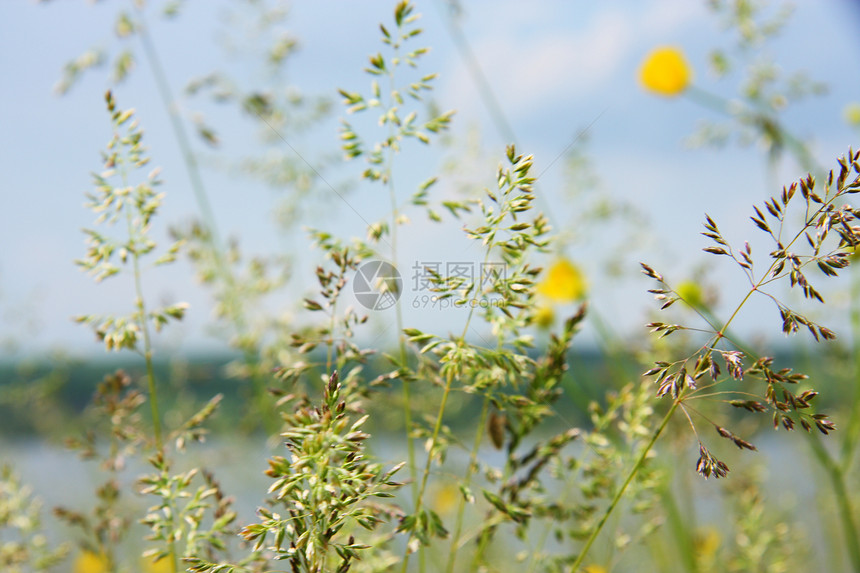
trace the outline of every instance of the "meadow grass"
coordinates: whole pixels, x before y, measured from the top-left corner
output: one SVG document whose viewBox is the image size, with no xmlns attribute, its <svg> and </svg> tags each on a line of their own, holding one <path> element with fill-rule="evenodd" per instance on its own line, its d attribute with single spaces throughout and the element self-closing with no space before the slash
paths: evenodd
<svg viewBox="0 0 860 573">
<path fill-rule="evenodd" d="M 38 409 L 59 422 L 32 426 L 43 434 L 67 433 L 66 445 L 99 465 L 90 500 L 70 499 L 47 517 L 32 491 L 5 464 L 0 477 L 0 563 L 6 571 L 147 572 L 507 571 L 804 571 L 830 551 L 832 566 L 860 572 L 854 463 L 860 428 L 857 344 L 860 334 L 856 273 L 850 276 L 852 346 L 842 345 L 810 308 L 825 303 L 822 283 L 848 269 L 860 244 L 860 211 L 849 204 L 860 190 L 860 152 L 849 150 L 825 170 L 754 89 L 739 106 L 693 86 L 690 65 L 678 48 L 657 48 L 640 69 L 642 87 L 666 98 L 688 97 L 724 114 L 732 127 L 782 144 L 774 153 L 789 154 L 809 171 L 751 208 L 756 243 L 733 244 L 707 214 L 702 225 L 708 256 L 730 260 L 736 274 L 718 279 L 744 284 L 744 295 L 724 312 L 707 284 L 670 279 L 646 261 L 640 264 L 659 309 L 637 340 L 635 353 L 620 350 L 630 337 L 614 331 L 589 305 L 588 281 L 537 198 L 534 158 L 512 144 L 498 151 L 499 165 L 479 191 L 455 200 L 436 196 L 444 172 L 427 172 L 414 190 L 394 179 L 403 156 L 440 145 L 456 114 L 426 103 L 437 75 L 425 67 L 419 13 L 405 0 L 379 25 L 380 50 L 368 58 L 366 87 L 342 88 L 341 150 L 363 180 L 387 195 L 390 211 L 379 221 L 366 221 L 366 237 L 342 237 L 321 228 L 307 230 L 316 253 L 316 292 L 303 298 L 308 324 L 258 320 L 262 297 L 286 286 L 268 272 L 275 263 L 247 259 L 221 236 L 181 117 L 142 9 L 117 16 L 119 38 L 138 36 L 179 142 L 200 212 L 199 222 L 174 230 L 167 247 L 152 236 L 153 220 L 170 207 L 157 169 L 150 168 L 142 124 L 111 90 L 104 95 L 111 134 L 86 204 L 96 218 L 78 265 L 98 282 L 127 276 L 129 311 L 123 315 L 83 314 L 75 319 L 92 329 L 107 351 L 129 353 L 125 366 L 105 373 L 73 434 L 75 410 L 59 399 L 63 380 L 38 371 L 29 384 L 0 387 L 0 404 Z M 146 284 L 151 267 L 176 264 L 186 257 L 213 292 L 215 314 L 239 357 L 229 371 L 247 384 L 226 396 L 201 385 L 191 391 L 183 369 L 168 381 L 153 359 L 153 339 L 188 312 L 182 301 L 156 307 Z M 471 240 L 481 262 L 478 275 L 421 269 L 433 302 L 463 309 L 442 333 L 406 324 L 402 280 L 383 270 L 404 265 L 399 247 L 418 214 Z M 788 468 L 811 470 L 817 505 L 806 499 L 787 509 L 766 483 L 752 456 L 771 440 L 768 428 L 791 433 Z M 265 476 L 267 487 L 232 495 L 221 483 L 237 469 L 209 466 L 189 450 L 205 440 L 230 445 L 238 434 L 244 447 L 258 441 L 270 454 L 239 470 Z M 758 341 L 742 339 L 732 328 L 756 296 L 773 305 L 779 316 L 773 330 L 829 347 L 802 361 L 797 353 L 774 354 Z M 368 314 L 349 305 L 349 290 L 371 263 L 375 265 L 369 292 L 374 304 L 394 306 L 397 337 L 391 348 L 366 345 Z M 714 3 L 714 10 L 729 17 L 743 44 L 773 36 L 780 21 Z M 289 104 L 251 93 L 238 104 L 276 135 Z M 578 352 L 577 333 L 592 320 L 602 341 L 600 363 L 585 363 Z M 118 79 L 129 72 L 129 56 L 114 61 Z M 199 135 L 211 143 L 215 135 L 203 127 Z M 250 496 L 256 517 L 242 509 Z M 81 71 L 71 65 L 67 82 Z"/>
</svg>

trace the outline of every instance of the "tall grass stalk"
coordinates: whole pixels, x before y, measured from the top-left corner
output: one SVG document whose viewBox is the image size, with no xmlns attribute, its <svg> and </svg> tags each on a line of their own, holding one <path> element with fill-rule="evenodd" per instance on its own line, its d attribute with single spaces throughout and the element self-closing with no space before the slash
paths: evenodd
<svg viewBox="0 0 860 573">
<path fill-rule="evenodd" d="M 151 338 L 147 317 L 148 315 L 142 283 L 142 274 L 140 266 L 140 255 L 137 248 L 132 248 L 131 252 L 136 298 L 135 302 L 140 321 L 139 325 L 143 341 L 143 355 L 145 362 L 147 384 L 155 445 L 156 455 L 164 455 L 164 444 L 162 432 L 162 423 L 159 409 L 158 394 L 153 362 Z M 171 538 L 168 542 L 168 557 L 171 573 L 179 573 L 178 564 L 174 541 Z M 128 236 L 136 246 L 136 230 L 131 209 L 126 207 L 125 211 Z M 122 164 L 122 173 L 123 184 L 128 188 L 128 179 L 124 164 Z"/>
<path fill-rule="evenodd" d="M 388 125 L 389 130 L 388 140 L 390 144 L 386 146 L 386 184 L 389 196 L 391 213 L 391 238 L 390 251 L 391 261 L 394 267 L 398 267 L 398 242 L 400 219 L 396 188 L 394 181 L 394 162 L 396 151 L 392 143 L 396 141 L 396 124 L 390 121 Z M 407 450 L 407 465 L 411 479 L 411 488 L 413 499 L 417 499 L 419 495 L 417 481 L 417 470 L 414 441 L 412 437 L 412 406 L 410 380 L 402 380 L 402 394 L 404 405 L 403 411 Z M 402 307 L 402 293 L 398 293 L 395 307 L 399 357 L 402 367 L 407 365 L 408 357 L 404 327 Z M 397 86 L 395 82 L 395 66 L 388 72 L 389 88 L 389 94 L 395 93 Z M 400 60 L 400 42 L 395 42 L 392 46 L 392 60 Z M 420 547 L 421 571 L 425 570 L 423 548 Z M 394 109 L 397 103 L 390 101 L 387 106 Z"/>
<path fill-rule="evenodd" d="M 594 529 L 570 570 L 575 573 L 581 564 L 629 485 L 639 471 L 657 440 L 668 424 L 669 420 L 686 396 L 687 386 L 682 386 L 667 413 L 651 437 Z M 852 187 L 843 185 L 847 178 L 847 167 L 843 163 L 843 171 L 839 178 L 838 188 L 834 194 L 823 199 L 809 200 L 813 193 L 814 182 L 811 176 L 800 183 L 807 203 L 803 226 L 788 242 L 779 244 L 783 253 L 789 253 L 793 245 L 803 237 L 807 237 L 807 230 L 821 224 L 818 218 L 829 212 L 830 205 L 842 194 Z M 762 287 L 782 278 L 781 272 L 785 263 L 783 258 L 774 256 L 770 264 L 757 281 L 753 282 L 751 272 L 749 272 L 751 287 L 747 293 L 720 329 L 714 333 L 710 343 L 702 347 L 704 351 L 702 360 L 708 360 L 714 351 L 714 346 L 726 337 L 727 330 L 754 293 L 759 292 Z M 844 483 L 838 477 L 839 467 L 825 454 L 819 459 L 830 471 L 834 487 L 843 507 L 850 508 L 845 492 Z M 857 536 L 849 508 L 842 519 L 850 545 L 857 546 Z M 707 228 L 710 234 L 705 234 L 721 245 L 726 245 L 712 220 L 708 218 Z M 644 264 L 645 274 L 665 285 L 663 278 Z M 730 255 L 729 251 L 722 247 L 712 247 L 711 253 L 718 255 Z M 820 335 L 826 338 L 834 336 L 831 332 L 819 327 Z M 786 207 L 792 196 L 783 190 L 783 202 Z M 792 270 L 792 285 L 796 282 L 796 270 Z M 810 212 L 810 205 L 821 204 L 817 208 Z M 762 221 L 762 230 L 767 230 L 767 225 Z M 774 217 L 783 215 L 775 211 Z M 850 549 L 853 559 L 854 549 Z M 826 454 L 822 446 L 821 453 Z M 807 285 L 804 279 L 801 283 Z"/>
<path fill-rule="evenodd" d="M 142 6 L 138 12 L 141 23 L 139 33 L 145 56 L 152 72 L 160 99 L 168 115 L 191 185 L 196 202 L 206 231 L 203 235 L 204 240 L 212 255 L 217 272 L 224 284 L 229 302 L 228 318 L 232 321 L 247 370 L 250 374 L 251 384 L 259 418 L 265 430 L 270 433 L 277 430 L 278 422 L 268 401 L 265 381 L 256 366 L 259 361 L 260 351 L 258 345 L 248 346 L 247 339 L 248 328 L 243 311 L 238 306 L 241 295 L 235 278 L 226 261 L 223 244 L 215 217 L 189 137 L 177 108 L 177 104 L 156 48 L 144 19 Z"/>
<path fill-rule="evenodd" d="M 485 395 L 474 439 L 462 485 L 462 492 L 470 491 L 472 479 L 478 467 L 478 452 L 484 437 L 490 403 L 490 397 Z M 446 568 L 447 573 L 453 573 L 458 553 L 461 546 L 461 539 L 465 510 L 467 503 L 466 495 L 461 495 L 458 502 L 457 515 L 455 523 L 454 532 L 452 536 Z"/>
<path fill-rule="evenodd" d="M 649 454 L 657 440 L 662 434 L 682 400 L 683 396 L 673 400 L 671 406 L 652 435 L 648 443 L 643 447 L 642 451 L 600 519 L 570 568 L 570 573 L 577 573 L 594 542 L 599 535 L 609 518 L 623 497 L 628 487 L 648 458 Z"/>
<path fill-rule="evenodd" d="M 855 460 L 854 454 L 860 434 L 860 265 L 856 265 L 851 268 L 851 281 L 849 295 L 850 315 L 852 338 L 853 377 L 852 392 L 849 410 L 847 415 L 848 423 L 840 454 L 841 458 L 840 465 L 843 472 L 848 474 Z"/>
<path fill-rule="evenodd" d="M 154 369 L 150 321 L 158 330 L 171 320 L 181 320 L 187 307 L 185 302 L 152 310 L 147 307 L 143 286 L 141 260 L 152 254 L 158 245 L 149 235 L 152 219 L 159 210 L 163 196 L 153 189 L 160 184 L 158 169 L 153 169 L 144 180 L 136 184 L 131 183 L 131 171 L 143 168 L 150 160 L 142 143 L 143 131 L 134 118 L 134 109 L 119 110 L 109 90 L 105 97 L 113 126 L 113 136 L 103 153 L 103 172 L 93 175 L 95 190 L 89 194 L 87 206 L 97 215 L 96 222 L 110 228 L 125 218 L 126 228 L 125 237 L 112 237 L 109 232 L 95 229 L 85 229 L 87 247 L 86 256 L 75 262 L 98 282 L 122 272 L 121 265 L 131 268 L 134 293 L 134 311 L 126 316 L 83 315 L 75 318 L 77 322 L 91 325 L 108 351 L 125 349 L 143 355 L 154 442 L 152 459 L 164 459 L 165 450 L 157 384 Z M 174 261 L 182 243 L 178 241 L 152 263 L 156 266 Z M 116 470 L 116 439 L 131 440 L 124 429 L 111 434 L 111 470 Z M 174 539 L 169 537 L 167 553 L 173 573 L 178 571 Z M 171 532 L 175 529 L 175 508 L 172 499 L 167 506 Z M 105 489 L 97 494 L 111 505 L 115 498 Z M 111 424 L 120 424 L 121 417 L 110 415 Z M 118 174 L 121 184 L 117 187 L 112 181 Z M 113 557 L 112 552 L 103 552 L 110 561 Z M 61 515 L 72 516 L 70 512 L 62 510 Z M 81 524 L 89 528 L 85 520 L 77 520 Z M 92 448 L 92 435 L 88 447 Z M 77 521 L 69 517 L 71 524 Z"/>
<path fill-rule="evenodd" d="M 815 458 L 824 470 L 830 480 L 845 544 L 853 570 L 860 571 L 860 533 L 855 522 L 853 505 L 846 481 L 851 475 L 846 473 L 840 465 L 827 450 L 818 435 L 810 434 L 808 440 Z"/>
<path fill-rule="evenodd" d="M 424 497 L 436 449 L 437 442 L 442 425 L 448 400 L 456 370 L 452 367 L 447 370 L 443 392 L 436 416 L 432 433 L 427 445 L 427 456 L 421 479 L 421 483 L 414 505 L 414 514 L 419 515 L 422 510 Z M 462 331 L 456 342 L 458 350 L 463 348 L 465 341 L 475 310 L 475 306 L 471 306 Z M 406 573 L 409 560 L 409 547 L 403 558 L 402 572 Z M 483 423 L 477 431 L 476 446 L 478 445 L 483 428 Z M 489 262 L 490 250 L 488 247 L 485 254 L 484 263 Z M 452 554 L 456 552 L 456 543 L 459 532 L 453 541 Z M 479 291 L 472 293 L 473 300 L 479 295 Z"/>
<path fill-rule="evenodd" d="M 146 318 L 147 314 L 146 306 L 143 292 L 139 256 L 135 249 L 132 256 L 137 311 L 142 318 L 140 324 L 143 340 L 143 355 L 145 362 L 152 423 L 156 450 L 162 452 L 164 445 L 162 435 L 162 426 L 158 403 L 158 397 L 152 357 L 152 349 L 149 329 Z M 126 208 L 126 215 L 129 237 L 133 237 L 135 232 L 131 210 Z M 124 184 L 128 186 L 127 179 L 123 173 Z"/>
</svg>

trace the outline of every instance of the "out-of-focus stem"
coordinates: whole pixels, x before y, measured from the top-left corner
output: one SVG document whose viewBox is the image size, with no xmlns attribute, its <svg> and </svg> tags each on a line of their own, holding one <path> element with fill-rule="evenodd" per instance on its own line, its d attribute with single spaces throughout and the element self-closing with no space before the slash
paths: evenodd
<svg viewBox="0 0 860 573">
<path fill-rule="evenodd" d="M 660 436 L 665 429 L 672 416 L 680 403 L 681 396 L 674 401 L 659 425 L 642 451 L 640 455 L 628 474 L 622 485 L 618 490 L 595 528 L 592 532 L 585 545 L 570 569 L 570 573 L 576 573 L 587 555 L 591 547 L 605 525 L 608 519 L 622 498 L 627 488 L 645 462 L 649 453 Z"/>
<path fill-rule="evenodd" d="M 485 396 L 477 429 L 466 472 L 464 479 L 462 483 L 465 488 L 469 488 L 471 484 L 471 480 L 477 467 L 477 455 L 483 438 L 490 401 L 489 396 Z M 458 511 L 446 569 L 447 573 L 453 573 L 461 538 L 466 501 L 461 495 L 458 506 Z"/>
<path fill-rule="evenodd" d="M 234 304 L 238 295 L 234 277 L 227 265 L 213 210 L 204 186 L 197 161 L 194 155 L 187 132 L 177 111 L 174 97 L 153 41 L 147 27 L 144 23 L 138 30 L 146 59 L 150 66 L 163 105 L 168 113 L 171 125 L 183 158 L 197 205 L 202 217 L 206 232 L 206 241 L 215 262 L 216 270 L 224 282 L 228 296 Z M 266 414 L 271 411 L 266 394 L 265 383 L 256 366 L 259 358 L 259 350 L 257 346 L 250 347 L 245 343 L 247 328 L 242 312 L 234 309 L 229 312 L 229 319 L 233 321 L 238 339 L 242 341 L 241 347 L 245 364 L 248 369 L 257 402 L 257 410 L 262 417 L 263 424 L 269 432 L 276 429 L 277 421 L 274 417 Z M 143 16 L 141 12 L 139 17 L 143 22 Z"/>
<path fill-rule="evenodd" d="M 849 556 L 854 571 L 860 571 L 860 534 L 854 521 L 854 516 L 852 502 L 845 483 L 845 474 L 839 465 L 831 456 L 821 442 L 819 435 L 809 434 L 809 441 L 816 458 L 827 474 L 831 481 L 837 509 L 842 527 Z"/>
</svg>

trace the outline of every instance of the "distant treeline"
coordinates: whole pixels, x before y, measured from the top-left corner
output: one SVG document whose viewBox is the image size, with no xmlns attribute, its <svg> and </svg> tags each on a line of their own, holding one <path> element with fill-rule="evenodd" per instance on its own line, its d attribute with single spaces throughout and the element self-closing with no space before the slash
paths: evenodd
<svg viewBox="0 0 860 573">
<path fill-rule="evenodd" d="M 33 434 L 49 432 L 52 425 L 68 428 L 77 422 L 84 423 L 83 414 L 92 401 L 98 384 L 109 374 L 122 369 L 135 380 L 140 380 L 145 371 L 142 361 L 135 358 L 124 359 L 118 358 L 85 360 L 61 358 L 0 363 L 0 437 L 22 437 Z M 175 407 L 187 411 L 200 407 L 215 394 L 224 394 L 214 425 L 241 428 L 243 421 L 254 417 L 248 381 L 229 376 L 230 364 L 240 358 L 224 354 L 156 361 L 155 370 L 165 411 Z M 569 355 L 569 372 L 561 386 L 564 395 L 555 406 L 562 422 L 588 425 L 588 403 L 601 399 L 608 385 L 638 381 L 645 368 L 632 353 L 616 353 L 610 357 L 597 350 L 576 350 Z M 459 408 L 453 408 L 451 418 L 445 421 L 453 428 L 469 423 L 480 409 L 480 403 L 464 395 Z M 364 366 L 362 377 L 369 382 L 392 368 L 382 356 L 375 356 Z M 776 362 L 803 372 L 805 364 L 816 358 L 793 352 L 782 352 L 776 356 Z M 388 424 L 383 410 L 375 422 L 382 425 Z M 816 380 L 816 386 L 823 386 L 827 380 Z M 379 391 L 383 396 L 390 391 L 382 387 Z M 392 392 L 391 398 L 395 399 L 399 392 Z M 386 402 L 373 400 L 379 405 Z"/>
</svg>

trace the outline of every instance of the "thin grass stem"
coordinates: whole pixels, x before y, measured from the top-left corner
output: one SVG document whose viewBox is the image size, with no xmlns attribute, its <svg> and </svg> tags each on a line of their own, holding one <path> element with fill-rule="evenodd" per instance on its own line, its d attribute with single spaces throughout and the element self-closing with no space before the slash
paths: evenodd
<svg viewBox="0 0 860 573">
<path fill-rule="evenodd" d="M 462 484 L 465 488 L 469 488 L 471 484 L 471 480 L 477 467 L 477 459 L 478 451 L 483 440 L 484 433 L 490 402 L 489 396 L 485 396 L 468 464 Z M 466 503 L 466 499 L 461 495 L 458 506 L 458 511 L 454 531 L 451 542 L 451 549 L 448 558 L 446 569 L 447 573 L 453 573 L 461 536 Z"/>
<path fill-rule="evenodd" d="M 622 485 L 618 490 L 596 526 L 589 537 L 570 569 L 570 573 L 576 573 L 583 562 L 594 542 L 602 530 L 608 519 L 622 498 L 627 488 L 637 474 L 639 470 L 644 464 L 650 451 L 667 426 L 671 418 L 683 398 L 681 396 L 674 401 L 648 442 L 643 449 L 640 455 L 628 474 Z"/>
<path fill-rule="evenodd" d="M 809 433 L 809 442 L 814 455 L 827 474 L 832 484 L 837 508 L 845 539 L 846 548 L 854 571 L 860 571 L 860 535 L 855 522 L 852 502 L 846 484 L 846 475 L 838 463 L 830 454 L 821 442 L 818 435 Z"/>
<path fill-rule="evenodd" d="M 146 373 L 150 406 L 156 450 L 159 454 L 163 453 L 164 448 L 156 382 L 152 357 L 152 350 L 151 341 L 147 319 L 147 312 L 143 294 L 142 279 L 134 229 L 134 224 L 130 209 L 126 209 L 126 216 L 129 236 L 133 246 L 131 250 L 136 298 L 136 304 L 143 343 L 143 352 L 146 368 Z M 168 540 L 169 563 L 172 573 L 178 573 L 178 567 L 175 546 L 172 536 Z M 175 512 L 171 511 L 171 522 Z"/>
<path fill-rule="evenodd" d="M 216 268 L 227 288 L 227 296 L 235 301 L 238 297 L 238 291 L 235 280 L 226 263 L 221 240 L 213 210 L 200 173 L 199 166 L 190 143 L 190 139 L 178 113 L 176 102 L 156 48 L 148 30 L 148 26 L 144 24 L 138 29 L 146 59 L 151 69 L 162 104 L 166 110 L 189 177 L 194 196 L 203 220 L 206 231 L 206 242 L 212 254 Z M 277 430 L 278 422 L 271 409 L 266 392 L 265 382 L 256 367 L 259 356 L 259 348 L 242 345 L 243 359 L 249 372 L 259 415 L 265 429 L 270 433 Z M 233 310 L 229 314 L 239 339 L 245 339 L 248 328 L 243 315 L 234 304 L 229 304 Z M 142 9 L 138 14 L 143 22 Z"/>
</svg>

